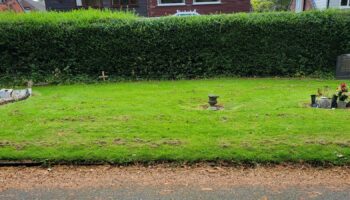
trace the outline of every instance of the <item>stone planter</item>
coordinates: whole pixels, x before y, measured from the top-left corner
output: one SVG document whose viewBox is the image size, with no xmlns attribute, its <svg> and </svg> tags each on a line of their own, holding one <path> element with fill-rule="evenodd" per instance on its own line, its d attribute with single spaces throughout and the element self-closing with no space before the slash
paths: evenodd
<svg viewBox="0 0 350 200">
<path fill-rule="evenodd" d="M 341 109 L 346 109 L 346 106 L 348 104 L 344 101 L 338 101 L 338 108 Z"/>
<path fill-rule="evenodd" d="M 331 99 L 326 97 L 321 97 L 319 100 L 319 108 L 321 108 L 330 109 L 331 107 Z"/>
</svg>

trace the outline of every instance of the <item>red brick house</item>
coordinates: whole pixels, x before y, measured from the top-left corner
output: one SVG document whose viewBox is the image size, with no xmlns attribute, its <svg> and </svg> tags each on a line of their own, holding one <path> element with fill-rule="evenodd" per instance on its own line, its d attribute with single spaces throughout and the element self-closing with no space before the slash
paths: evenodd
<svg viewBox="0 0 350 200">
<path fill-rule="evenodd" d="M 133 10 L 141 16 L 154 17 L 176 14 L 177 10 L 186 11 L 196 10 L 200 14 L 228 13 L 239 12 L 249 12 L 251 8 L 250 0 L 45 0 L 46 10 L 68 10 L 82 8 L 89 8 L 87 7 L 99 8 L 126 9 Z"/>
<path fill-rule="evenodd" d="M 148 0 L 149 3 L 148 16 L 159 16 L 170 15 L 175 14 L 177 10 L 196 10 L 200 14 L 228 13 L 239 12 L 249 12 L 251 9 L 250 0 Z M 175 2 L 173 3 L 167 3 L 169 2 Z"/>
<path fill-rule="evenodd" d="M 0 11 L 4 11 L 11 10 L 17 12 L 22 12 L 24 11 L 23 8 L 20 3 L 16 0 L 0 0 Z"/>
</svg>

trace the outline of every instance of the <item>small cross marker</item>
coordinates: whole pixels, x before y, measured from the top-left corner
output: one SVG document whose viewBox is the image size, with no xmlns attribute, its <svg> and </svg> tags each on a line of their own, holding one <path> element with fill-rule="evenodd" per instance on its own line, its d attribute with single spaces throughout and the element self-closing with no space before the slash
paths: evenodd
<svg viewBox="0 0 350 200">
<path fill-rule="evenodd" d="M 103 79 L 103 81 L 107 80 L 105 79 L 109 77 L 106 75 L 105 74 L 105 73 L 106 72 L 102 71 L 102 75 L 98 77 L 101 79 Z"/>
</svg>

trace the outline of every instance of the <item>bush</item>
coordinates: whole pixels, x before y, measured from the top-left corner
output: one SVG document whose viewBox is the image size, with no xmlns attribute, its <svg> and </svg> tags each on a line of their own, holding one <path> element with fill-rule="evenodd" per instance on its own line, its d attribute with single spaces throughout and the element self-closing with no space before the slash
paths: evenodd
<svg viewBox="0 0 350 200">
<path fill-rule="evenodd" d="M 328 74 L 334 72 L 337 55 L 349 52 L 350 20 L 350 12 L 333 11 L 319 12 L 306 12 L 299 14 L 283 12 L 254 14 L 241 14 L 188 17 L 167 17 L 156 19 L 137 18 L 129 14 L 115 14 L 111 12 L 83 11 L 76 11 L 72 13 L 57 13 L 16 15 L 12 14 L 0 14 L 0 70 L 2 82 L 12 83 L 24 79 L 32 79 L 36 82 L 51 82 L 96 80 L 101 71 L 106 71 L 111 79 L 168 79 L 191 78 L 219 76 L 307 76 Z M 75 14 L 82 16 L 77 18 L 70 17 Z"/>
<path fill-rule="evenodd" d="M 252 0 L 251 2 L 253 10 L 257 12 L 261 12 L 274 11 L 275 9 L 275 4 L 276 4 L 274 0 Z"/>
<path fill-rule="evenodd" d="M 288 10 L 289 5 L 291 1 L 289 0 L 251 0 L 251 4 L 253 9 L 253 11 L 258 12 L 277 11 L 284 11 Z"/>
</svg>

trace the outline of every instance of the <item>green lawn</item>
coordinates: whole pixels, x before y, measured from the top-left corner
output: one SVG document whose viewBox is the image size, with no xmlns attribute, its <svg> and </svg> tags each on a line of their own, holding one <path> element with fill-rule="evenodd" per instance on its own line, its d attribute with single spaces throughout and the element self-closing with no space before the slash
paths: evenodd
<svg viewBox="0 0 350 200">
<path fill-rule="evenodd" d="M 239 162 L 280 162 L 287 161 L 330 162 L 336 164 L 350 163 L 350 110 L 329 110 L 308 108 L 309 96 L 319 88 L 327 85 L 335 89 L 341 81 L 282 79 L 216 79 L 212 80 L 132 82 L 89 85 L 52 86 L 34 88 L 34 96 L 28 100 L 0 107 L 0 160 L 14 160 L 23 159 L 61 161 L 109 161 L 119 163 L 138 161 L 197 161 L 220 160 Z M 219 103 L 226 108 L 220 111 L 210 111 L 203 109 L 209 93 L 220 94 Z"/>
</svg>

